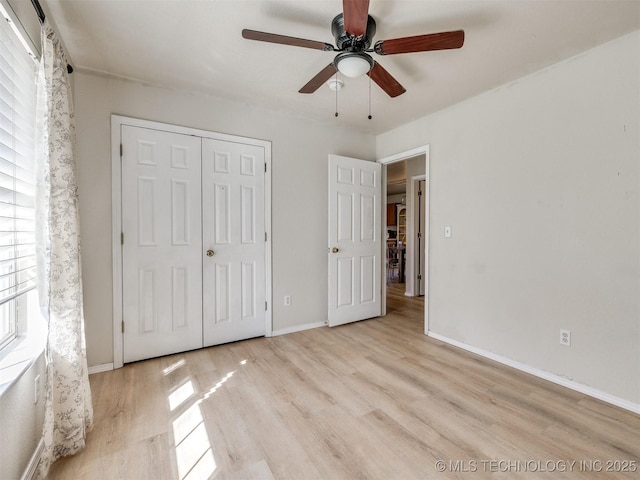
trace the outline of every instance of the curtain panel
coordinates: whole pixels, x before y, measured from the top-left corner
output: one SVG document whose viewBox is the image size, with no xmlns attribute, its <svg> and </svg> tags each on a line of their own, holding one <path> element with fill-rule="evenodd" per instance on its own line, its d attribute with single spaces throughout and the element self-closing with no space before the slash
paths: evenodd
<svg viewBox="0 0 640 480">
<path fill-rule="evenodd" d="M 42 55 L 39 66 L 38 85 L 36 149 L 37 201 L 36 205 L 38 277 L 42 312 L 48 324 L 48 331 L 46 355 L 47 363 L 45 391 L 44 451 L 38 471 L 39 478 L 45 478 L 52 462 L 63 456 L 74 454 L 85 446 L 86 433 L 94 421 L 86 358 L 83 310 L 76 173 L 75 168 L 75 127 L 71 91 L 67 69 L 67 61 L 59 40 L 46 20 L 42 27 Z"/>
</svg>

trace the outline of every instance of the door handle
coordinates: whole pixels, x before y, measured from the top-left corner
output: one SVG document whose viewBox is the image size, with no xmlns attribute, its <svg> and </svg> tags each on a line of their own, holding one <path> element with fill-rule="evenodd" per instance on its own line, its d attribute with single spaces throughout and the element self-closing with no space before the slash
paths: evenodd
<svg viewBox="0 0 640 480">
<path fill-rule="evenodd" d="M 333 247 L 331 250 L 332 253 L 337 253 L 341 250 L 337 247 Z"/>
<path fill-rule="evenodd" d="M 209 257 L 212 257 L 214 255 L 214 251 L 210 249 L 206 251 L 206 255 Z"/>
</svg>

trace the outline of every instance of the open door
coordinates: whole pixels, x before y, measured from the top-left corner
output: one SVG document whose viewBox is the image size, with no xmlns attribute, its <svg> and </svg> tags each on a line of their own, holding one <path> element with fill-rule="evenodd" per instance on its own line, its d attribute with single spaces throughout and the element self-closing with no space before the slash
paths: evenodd
<svg viewBox="0 0 640 480">
<path fill-rule="evenodd" d="M 382 231 L 381 196 L 382 192 L 381 164 L 367 161 L 334 155 L 329 155 L 329 225 L 328 278 L 329 293 L 328 320 L 330 327 L 378 316 L 381 314 L 382 297 L 381 280 Z"/>
</svg>

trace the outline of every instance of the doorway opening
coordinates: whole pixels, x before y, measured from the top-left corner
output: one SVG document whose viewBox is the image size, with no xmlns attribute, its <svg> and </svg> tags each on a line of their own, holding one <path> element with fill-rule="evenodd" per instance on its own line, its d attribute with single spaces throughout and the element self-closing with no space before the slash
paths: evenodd
<svg viewBox="0 0 640 480">
<path fill-rule="evenodd" d="M 384 283 L 385 287 L 383 310 L 385 314 L 396 312 L 409 311 L 424 321 L 423 328 L 424 333 L 428 333 L 428 289 L 429 191 L 429 146 L 422 147 L 380 159 L 384 166 L 383 196 L 385 204 L 383 245 L 385 249 Z"/>
</svg>

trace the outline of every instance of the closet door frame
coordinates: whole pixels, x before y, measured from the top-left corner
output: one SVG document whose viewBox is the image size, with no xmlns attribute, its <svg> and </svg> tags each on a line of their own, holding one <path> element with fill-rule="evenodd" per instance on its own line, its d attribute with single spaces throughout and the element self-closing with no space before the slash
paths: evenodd
<svg viewBox="0 0 640 480">
<path fill-rule="evenodd" d="M 265 316 L 265 337 L 272 337 L 272 280 L 271 207 L 271 142 L 267 141 L 180 126 L 118 115 L 113 114 L 111 118 L 112 207 L 112 267 L 113 281 L 112 286 L 113 308 L 113 368 L 121 368 L 124 364 L 123 358 L 124 348 L 122 327 L 123 323 L 122 239 L 122 180 L 121 145 L 122 127 L 126 125 L 201 137 L 218 140 L 257 146 L 264 148 L 265 157 L 264 198 L 265 204 L 264 213 L 266 241 L 265 246 L 265 265 L 266 275 L 265 294 L 267 301 Z"/>
</svg>

